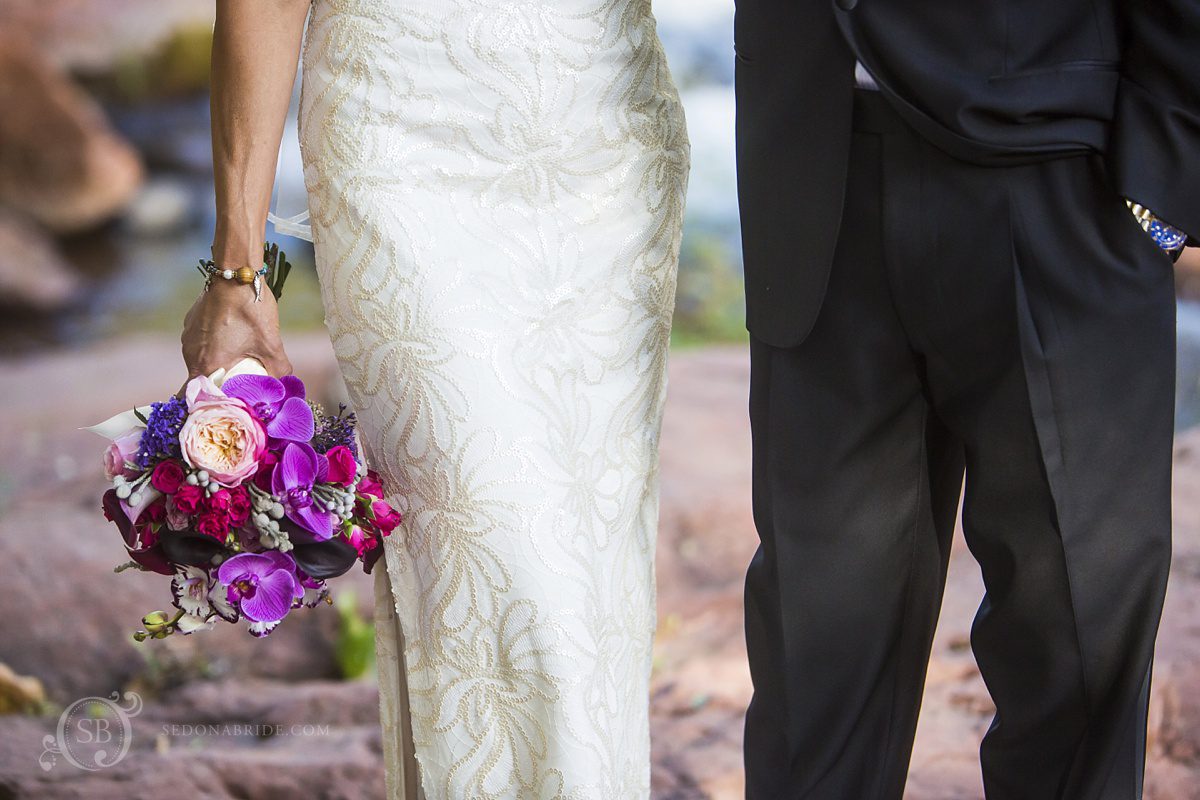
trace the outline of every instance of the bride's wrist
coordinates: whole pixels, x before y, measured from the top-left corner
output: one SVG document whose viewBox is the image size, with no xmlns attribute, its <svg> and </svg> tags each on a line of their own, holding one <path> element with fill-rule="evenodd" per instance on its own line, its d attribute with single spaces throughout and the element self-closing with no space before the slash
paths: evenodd
<svg viewBox="0 0 1200 800">
<path fill-rule="evenodd" d="M 213 262 L 219 266 L 236 269 L 243 266 L 260 267 L 263 261 L 263 239 L 261 235 L 256 238 L 249 235 L 232 235 L 218 225 L 211 248 Z"/>
<path fill-rule="evenodd" d="M 222 246 L 215 243 L 211 249 L 213 263 L 223 268 L 237 269 L 243 266 L 257 268 L 262 266 L 263 260 L 262 242 L 255 246 Z"/>
</svg>

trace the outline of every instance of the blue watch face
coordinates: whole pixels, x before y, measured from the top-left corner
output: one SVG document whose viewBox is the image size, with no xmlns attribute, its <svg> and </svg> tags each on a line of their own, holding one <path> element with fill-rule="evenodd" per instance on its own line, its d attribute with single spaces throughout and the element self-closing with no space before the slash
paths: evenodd
<svg viewBox="0 0 1200 800">
<path fill-rule="evenodd" d="M 1181 231 L 1154 219 L 1150 224 L 1148 231 L 1158 245 L 1163 249 L 1170 252 L 1180 249 L 1185 245 L 1187 238 L 1186 234 Z"/>
</svg>

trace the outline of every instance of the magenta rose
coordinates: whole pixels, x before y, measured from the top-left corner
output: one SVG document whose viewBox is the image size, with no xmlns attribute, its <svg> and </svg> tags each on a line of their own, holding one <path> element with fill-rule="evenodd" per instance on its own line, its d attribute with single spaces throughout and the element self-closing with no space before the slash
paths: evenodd
<svg viewBox="0 0 1200 800">
<path fill-rule="evenodd" d="M 350 530 L 348 537 L 349 542 L 355 549 L 360 559 L 364 554 L 372 545 L 369 543 L 374 541 L 374 536 L 359 525 L 353 525 Z"/>
<path fill-rule="evenodd" d="M 402 521 L 402 515 L 383 500 L 375 500 L 371 506 L 375 525 L 386 535 L 396 528 Z"/>
<path fill-rule="evenodd" d="M 353 483 L 357 473 L 357 463 L 348 447 L 341 444 L 329 449 L 325 454 L 329 462 L 327 481 L 347 486 Z"/>
<path fill-rule="evenodd" d="M 385 495 L 377 473 L 372 470 L 368 470 L 367 475 L 358 483 L 358 491 L 363 494 L 370 495 L 382 499 Z"/>
<path fill-rule="evenodd" d="M 230 528 L 228 515 L 216 512 L 210 512 L 201 515 L 196 524 L 196 530 L 203 535 L 209 536 L 220 541 L 224 541 Z"/>
<path fill-rule="evenodd" d="M 243 487 L 239 486 L 229 492 L 229 505 L 228 512 L 231 523 L 236 526 L 242 525 L 249 518 L 252 508 L 252 502 L 248 491 Z"/>
<path fill-rule="evenodd" d="M 165 520 L 167 513 L 165 499 L 160 499 L 147 506 L 139 517 L 139 522 L 145 520 L 151 523 L 160 523 Z"/>
<path fill-rule="evenodd" d="M 219 489 L 211 494 L 205 499 L 203 504 L 204 508 L 207 512 L 226 514 L 229 512 L 231 505 L 231 498 L 230 491 L 226 489 Z"/>
<path fill-rule="evenodd" d="M 273 474 L 275 466 L 279 463 L 280 455 L 276 450 L 269 450 L 263 454 L 259 464 L 259 468 L 255 475 L 254 480 L 255 485 L 264 492 L 271 493 L 271 478 Z"/>
<path fill-rule="evenodd" d="M 179 462 L 172 460 L 164 460 L 155 467 L 150 479 L 152 486 L 165 494 L 173 494 L 179 490 L 185 479 L 185 471 Z"/>
<path fill-rule="evenodd" d="M 175 508 L 182 513 L 190 515 L 196 513 L 204 496 L 204 491 L 197 486 L 184 483 L 172 497 Z"/>
<path fill-rule="evenodd" d="M 211 480 L 228 487 L 235 486 L 255 474 L 259 467 L 259 460 L 266 451 L 267 435 L 262 425 L 242 400 L 225 396 L 210 380 L 201 376 L 190 380 L 186 391 L 189 409 L 189 414 L 180 431 L 179 436 L 183 458 L 194 469 L 207 471 Z"/>
</svg>

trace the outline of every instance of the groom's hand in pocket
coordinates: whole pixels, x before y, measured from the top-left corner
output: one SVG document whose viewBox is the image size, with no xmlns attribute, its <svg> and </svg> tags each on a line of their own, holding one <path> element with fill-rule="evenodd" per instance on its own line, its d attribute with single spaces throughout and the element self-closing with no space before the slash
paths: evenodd
<svg viewBox="0 0 1200 800">
<path fill-rule="evenodd" d="M 278 309 L 273 295 L 268 289 L 262 292 L 261 300 L 256 301 L 253 287 L 216 277 L 208 291 L 202 292 L 185 316 L 181 337 L 182 353 L 188 373 L 188 380 L 200 375 L 207 375 L 220 368 L 230 368 L 247 356 L 259 360 L 270 375 L 277 377 L 293 373 L 292 365 L 285 352 L 279 329 Z"/>
</svg>

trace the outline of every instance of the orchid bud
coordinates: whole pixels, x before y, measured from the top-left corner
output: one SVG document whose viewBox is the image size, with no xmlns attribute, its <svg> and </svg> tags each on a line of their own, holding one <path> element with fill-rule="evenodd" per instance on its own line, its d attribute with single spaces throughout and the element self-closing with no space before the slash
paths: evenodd
<svg viewBox="0 0 1200 800">
<path fill-rule="evenodd" d="M 142 618 L 142 622 L 145 627 L 147 634 L 152 635 L 162 630 L 170 624 L 164 611 L 155 611 L 146 615 Z"/>
</svg>

